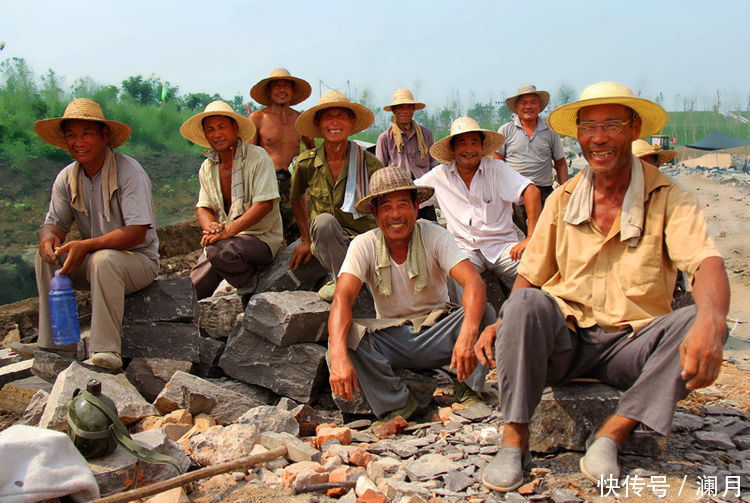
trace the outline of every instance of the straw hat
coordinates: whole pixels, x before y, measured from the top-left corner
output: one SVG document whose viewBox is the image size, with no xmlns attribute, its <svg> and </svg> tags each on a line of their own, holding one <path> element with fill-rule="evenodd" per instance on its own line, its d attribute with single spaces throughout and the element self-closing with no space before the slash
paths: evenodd
<svg viewBox="0 0 750 503">
<path fill-rule="evenodd" d="M 459 117 L 452 122 L 449 136 L 446 137 L 434 143 L 430 150 L 432 157 L 445 164 L 450 163 L 454 158 L 454 154 L 450 144 L 451 138 L 460 134 L 474 131 L 483 133 L 484 137 L 482 155 L 486 156 L 500 148 L 505 140 L 504 136 L 497 132 L 480 128 L 479 124 L 473 119 L 469 117 Z"/>
<path fill-rule="evenodd" d="M 410 104 L 415 106 L 415 110 L 419 110 L 424 109 L 426 105 L 423 103 L 415 101 L 413 95 L 411 91 L 407 89 L 397 89 L 394 91 L 392 103 L 382 108 L 386 111 L 391 111 L 393 106 L 401 105 L 406 104 Z"/>
<path fill-rule="evenodd" d="M 662 149 L 657 146 L 649 144 L 646 140 L 639 139 L 632 142 L 632 154 L 639 158 L 642 158 L 651 155 L 657 155 L 658 159 L 658 165 L 661 165 L 670 161 L 676 156 L 676 152 L 673 150 Z"/>
<path fill-rule="evenodd" d="M 293 89 L 293 93 L 290 105 L 295 105 L 307 99 L 311 93 L 311 86 L 306 80 L 291 76 L 288 70 L 281 68 L 277 68 L 271 72 L 269 77 L 261 80 L 251 88 L 250 94 L 254 101 L 269 107 L 272 103 L 268 93 L 268 85 L 275 80 L 287 80 L 294 83 Z"/>
<path fill-rule="evenodd" d="M 372 213 L 373 207 L 371 203 L 373 199 L 388 193 L 404 190 L 417 190 L 417 202 L 421 203 L 431 198 L 434 194 L 434 188 L 427 186 L 415 186 L 409 174 L 398 166 L 389 166 L 375 171 L 372 175 L 369 181 L 369 195 L 363 198 L 356 204 L 355 208 L 360 213 Z"/>
<path fill-rule="evenodd" d="M 537 90 L 534 85 L 524 85 L 519 87 L 515 95 L 508 98 L 505 101 L 507 107 L 512 113 L 516 113 L 516 105 L 519 97 L 526 94 L 535 94 L 539 97 L 541 104 L 540 112 L 545 109 L 549 102 L 550 98 L 549 92 Z"/>
<path fill-rule="evenodd" d="M 203 147 L 210 148 L 210 145 L 205 135 L 202 122 L 205 117 L 214 116 L 224 116 L 232 118 L 236 121 L 239 127 L 239 131 L 238 135 L 243 141 L 247 142 L 255 136 L 256 132 L 256 128 L 253 122 L 242 115 L 235 112 L 230 105 L 220 100 L 217 100 L 210 103 L 205 107 L 204 111 L 193 116 L 184 122 L 180 128 L 181 135 L 190 141 Z"/>
<path fill-rule="evenodd" d="M 323 137 L 314 122 L 315 115 L 318 111 L 330 108 L 346 108 L 352 111 L 355 117 L 353 128 L 350 135 L 355 134 L 368 128 L 374 121 L 374 115 L 368 108 L 360 104 L 349 101 L 346 95 L 336 90 L 327 90 L 320 98 L 318 104 L 302 113 L 297 119 L 295 125 L 296 129 L 304 136 L 315 137 Z"/>
<path fill-rule="evenodd" d="M 667 122 L 667 112 L 659 105 L 647 99 L 635 97 L 631 89 L 622 85 L 612 82 L 601 82 L 591 85 L 583 90 L 578 101 L 561 106 L 552 111 L 549 117 L 549 124 L 554 131 L 563 136 L 577 137 L 577 126 L 576 121 L 580 109 L 589 106 L 605 104 L 617 104 L 626 106 L 637 112 L 642 121 L 640 136 L 642 138 L 658 133 Z"/>
<path fill-rule="evenodd" d="M 62 128 L 62 121 L 78 119 L 103 123 L 109 127 L 109 139 L 107 145 L 111 148 L 115 148 L 123 144 L 129 137 L 132 129 L 124 123 L 105 119 L 101 108 L 97 103 L 87 98 L 78 98 L 68 104 L 62 117 L 37 121 L 34 125 L 34 129 L 41 139 L 51 145 L 67 151 L 68 149 Z"/>
</svg>

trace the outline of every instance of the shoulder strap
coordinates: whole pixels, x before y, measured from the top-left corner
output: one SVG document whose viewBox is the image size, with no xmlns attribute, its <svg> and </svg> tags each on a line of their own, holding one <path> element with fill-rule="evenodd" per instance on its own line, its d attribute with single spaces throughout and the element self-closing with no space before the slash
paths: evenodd
<svg viewBox="0 0 750 503">
<path fill-rule="evenodd" d="M 170 465 L 176 469 L 178 473 L 182 473 L 179 463 L 174 457 L 156 452 L 146 448 L 135 442 L 131 437 L 127 429 L 118 417 L 115 409 L 101 400 L 95 395 L 85 390 L 81 392 L 81 397 L 103 412 L 112 422 L 107 433 L 113 435 L 118 443 L 128 452 L 138 459 L 149 463 Z M 79 430 L 73 427 L 77 435 Z M 80 435 L 85 438 L 91 438 L 84 435 Z M 103 432 L 95 432 L 97 435 Z"/>
</svg>

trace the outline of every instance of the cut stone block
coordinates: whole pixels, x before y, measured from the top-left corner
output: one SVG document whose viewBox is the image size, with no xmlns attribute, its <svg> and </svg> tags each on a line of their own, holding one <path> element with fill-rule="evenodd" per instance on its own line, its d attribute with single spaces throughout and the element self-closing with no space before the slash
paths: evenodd
<svg viewBox="0 0 750 503">
<path fill-rule="evenodd" d="M 201 330 L 208 336 L 215 339 L 225 339 L 229 337 L 237 321 L 237 316 L 243 312 L 242 302 L 239 296 L 234 294 L 209 297 L 198 301 L 200 313 L 198 320 L 198 324 Z"/>
<path fill-rule="evenodd" d="M 29 377 L 32 375 L 31 369 L 34 361 L 29 359 L 7 365 L 0 368 L 0 387 L 1 387 L 10 382 Z"/>
<path fill-rule="evenodd" d="M 48 393 L 52 390 L 52 385 L 46 381 L 36 376 L 32 376 L 5 384 L 0 391 L 0 408 L 9 411 L 20 414 L 26 410 L 34 395 L 41 390 Z"/>
<path fill-rule="evenodd" d="M 139 487 L 168 479 L 177 475 L 176 469 L 169 465 L 153 464 L 138 460 L 118 445 L 115 451 L 108 456 L 89 460 L 89 465 L 99 486 L 102 497 L 131 489 L 136 479 Z M 184 473 L 190 465 L 190 461 L 180 446 L 167 438 L 162 430 L 155 429 L 149 431 L 135 434 L 131 437 L 138 443 L 159 453 L 169 455 L 175 458 Z"/>
<path fill-rule="evenodd" d="M 300 431 L 299 424 L 291 412 L 272 406 L 259 406 L 248 410 L 238 419 L 238 423 L 255 425 L 259 431 L 285 432 L 297 436 Z"/>
<path fill-rule="evenodd" d="M 321 458 L 321 452 L 298 438 L 288 433 L 262 432 L 260 436 L 260 443 L 269 450 L 282 446 L 287 448 L 287 457 L 290 461 L 295 462 L 311 461 L 320 462 Z"/>
<path fill-rule="evenodd" d="M 34 395 L 23 413 L 16 424 L 19 424 L 31 426 L 37 426 L 39 423 L 46 405 L 49 399 L 49 393 L 43 390 L 39 390 Z"/>
<path fill-rule="evenodd" d="M 127 377 L 131 382 L 149 402 L 153 402 L 176 371 L 189 372 L 193 364 L 188 361 L 173 360 L 162 358 L 134 358 L 128 366 L 126 372 Z"/>
<path fill-rule="evenodd" d="M 255 334 L 278 346 L 287 346 L 298 343 L 315 342 L 327 339 L 327 323 L 331 305 L 320 298 L 315 292 L 299 291 L 288 291 L 284 292 L 266 292 L 253 296 L 247 306 L 243 320 L 243 325 L 246 330 Z"/>
<path fill-rule="evenodd" d="M 325 358 L 326 348 L 313 343 L 305 343 L 282 347 L 275 345 L 245 329 L 243 324 L 230 338 L 219 364 L 226 374 L 244 382 L 265 387 L 280 395 L 289 397 L 300 403 L 309 403 L 315 399 L 321 382 L 326 378 Z"/>
<path fill-rule="evenodd" d="M 236 392 L 253 400 L 268 405 L 272 404 L 278 400 L 278 395 L 271 391 L 263 387 L 243 382 L 227 377 L 222 377 L 218 378 L 207 378 L 206 380 L 228 390 Z"/>
<path fill-rule="evenodd" d="M 530 451 L 546 453 L 564 450 L 586 451 L 585 442 L 590 433 L 602 424 L 603 420 L 614 413 L 619 402 L 620 392 L 611 386 L 599 383 L 573 383 L 568 385 L 552 388 L 546 388 L 530 423 Z M 624 453 L 655 457 L 666 449 L 666 439 L 659 435 L 635 431 L 629 438 L 620 451 Z"/>
<path fill-rule="evenodd" d="M 75 389 L 85 389 L 87 382 L 91 379 L 98 379 L 102 385 L 102 393 L 112 399 L 117 409 L 119 418 L 127 425 L 135 422 L 145 417 L 157 414 L 157 409 L 144 399 L 123 373 L 114 375 L 90 370 L 77 363 L 73 363 L 64 371 L 60 373 L 50 393 L 49 400 L 39 423 L 39 427 L 60 430 L 67 430 L 67 404 Z"/>
<path fill-rule="evenodd" d="M 23 358 L 19 355 L 13 352 L 8 348 L 0 348 L 0 368 L 13 363 L 17 363 L 23 361 Z"/>
<path fill-rule="evenodd" d="M 308 264 L 300 264 L 296 270 L 289 269 L 289 262 L 295 248 L 302 242 L 299 238 L 277 254 L 272 264 L 262 269 L 259 274 L 256 294 L 267 292 L 314 290 L 320 281 L 329 274 L 313 256 Z"/>
<path fill-rule="evenodd" d="M 123 323 L 122 334 L 122 356 L 129 358 L 151 358 L 156 357 L 194 362 L 200 362 L 200 347 L 201 339 L 197 325 L 192 323 L 177 323 L 153 321 L 145 322 L 133 322 Z"/>
<path fill-rule="evenodd" d="M 67 357 L 46 351 L 39 350 L 34 352 L 34 356 L 31 371 L 34 375 L 41 378 L 50 383 L 54 383 L 60 373 L 69 367 L 76 360 L 72 357 Z"/>
<path fill-rule="evenodd" d="M 185 473 L 191 465 L 190 460 L 181 446 L 167 437 L 165 431 L 161 429 L 153 429 L 148 431 L 137 433 L 132 435 L 133 440 L 147 448 L 155 452 L 173 457 L 181 469 L 181 473 Z M 149 463 L 139 460 L 138 462 L 139 474 L 139 485 L 151 484 L 172 478 L 178 475 L 177 470 L 170 465 Z"/>
<path fill-rule="evenodd" d="M 200 346 L 200 361 L 193 365 L 191 373 L 203 377 L 219 377 L 224 374 L 219 367 L 219 360 L 225 348 L 226 344 L 221 341 L 207 337 L 201 337 Z"/>
<path fill-rule="evenodd" d="M 249 409 L 263 404 L 252 399 L 221 387 L 198 377 L 177 370 L 153 403 L 162 415 L 178 409 L 186 409 L 194 416 L 204 413 L 214 418 L 218 423 L 227 424 L 235 422 L 241 415 Z"/>
<path fill-rule="evenodd" d="M 254 446 L 258 443 L 259 434 L 256 425 L 240 424 L 234 424 L 224 427 L 214 427 L 205 432 L 192 437 L 189 442 L 192 459 L 201 466 L 207 466 L 220 463 L 225 461 L 234 460 L 250 454 Z"/>
<path fill-rule="evenodd" d="M 125 296 L 124 323 L 149 322 L 177 322 L 190 323 L 198 321 L 198 306 L 194 289 L 189 277 L 168 279 L 158 279 L 142 290 Z"/>
</svg>

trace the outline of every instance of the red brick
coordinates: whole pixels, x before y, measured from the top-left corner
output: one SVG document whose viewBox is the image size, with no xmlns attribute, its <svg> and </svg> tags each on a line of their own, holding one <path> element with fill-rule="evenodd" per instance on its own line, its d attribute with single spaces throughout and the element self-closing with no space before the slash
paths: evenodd
<svg viewBox="0 0 750 503">
<path fill-rule="evenodd" d="M 347 445 L 351 443 L 352 437 L 352 433 L 351 429 L 344 427 L 318 427 L 315 443 L 319 449 L 327 440 L 336 439 L 343 445 Z"/>
<path fill-rule="evenodd" d="M 369 453 L 362 449 L 359 449 L 350 454 L 349 461 L 350 464 L 359 467 L 366 468 L 368 464 L 372 461 L 376 459 L 375 456 Z"/>
<path fill-rule="evenodd" d="M 361 496 L 357 498 L 356 503 L 389 503 L 385 496 L 371 489 L 367 489 Z"/>
<path fill-rule="evenodd" d="M 388 422 L 377 427 L 373 429 L 373 434 L 379 439 L 384 439 L 399 433 L 405 429 L 408 424 L 406 420 L 400 416 L 397 417 Z"/>
</svg>

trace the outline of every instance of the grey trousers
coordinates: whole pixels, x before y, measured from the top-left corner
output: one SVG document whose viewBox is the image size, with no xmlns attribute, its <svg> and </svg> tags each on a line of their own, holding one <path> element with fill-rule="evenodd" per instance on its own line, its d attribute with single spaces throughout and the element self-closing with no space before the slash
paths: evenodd
<svg viewBox="0 0 750 503">
<path fill-rule="evenodd" d="M 91 328 L 89 342 L 89 352 L 121 352 L 121 329 L 124 310 L 124 295 L 145 288 L 153 281 L 157 273 L 155 264 L 142 253 L 109 249 L 102 249 L 86 255 L 79 267 L 71 277 L 75 290 L 91 290 Z M 37 251 L 35 258 L 35 267 L 39 299 L 39 330 L 38 345 L 43 348 L 64 348 L 54 344 L 51 327 L 49 300 L 50 282 L 58 266 L 43 261 Z M 64 256 L 59 260 L 64 263 Z M 72 345 L 69 349 L 76 348 Z"/>
<path fill-rule="evenodd" d="M 439 368 L 450 363 L 455 342 L 458 337 L 464 317 L 464 309 L 460 308 L 439 320 L 434 326 L 424 328 L 416 334 L 410 323 L 365 334 L 356 350 L 349 349 L 349 356 L 357 373 L 359 385 L 375 415 L 379 417 L 391 411 L 405 407 L 408 400 L 408 388 L 394 372 L 394 368 L 426 369 Z M 474 371 L 465 382 L 472 389 L 479 392 L 483 391 L 487 369 L 479 364 Z M 479 328 L 480 332 L 495 320 L 494 310 L 488 305 Z"/>
<path fill-rule="evenodd" d="M 240 288 L 247 284 L 259 266 L 268 264 L 273 260 L 273 256 L 268 245 L 256 237 L 249 235 L 240 235 L 227 239 L 218 241 L 205 247 L 205 251 L 191 270 L 190 275 L 191 280 L 196 289 L 197 299 L 202 299 L 211 295 L 224 278 L 235 288 Z"/>
<path fill-rule="evenodd" d="M 681 377 L 679 346 L 696 316 L 695 306 L 686 307 L 655 319 L 634 337 L 630 337 L 631 329 L 610 333 L 596 326 L 575 332 L 568 329 L 561 311 L 553 298 L 539 289 L 527 288 L 516 291 L 504 304 L 499 315 L 503 320 L 498 332 L 495 351 L 497 367 L 500 407 L 506 422 L 528 423 L 541 397 L 544 387 L 564 384 L 577 377 L 590 377 L 626 391 L 621 396 L 616 414 L 638 421 L 666 437 L 670 431 L 676 403 L 688 393 Z"/>
<path fill-rule="evenodd" d="M 333 272 L 335 278 L 337 278 L 345 257 L 350 240 L 340 223 L 336 219 L 334 215 L 327 213 L 322 213 L 315 217 L 310 225 L 311 240 L 313 245 L 313 254 L 325 269 Z"/>
</svg>

